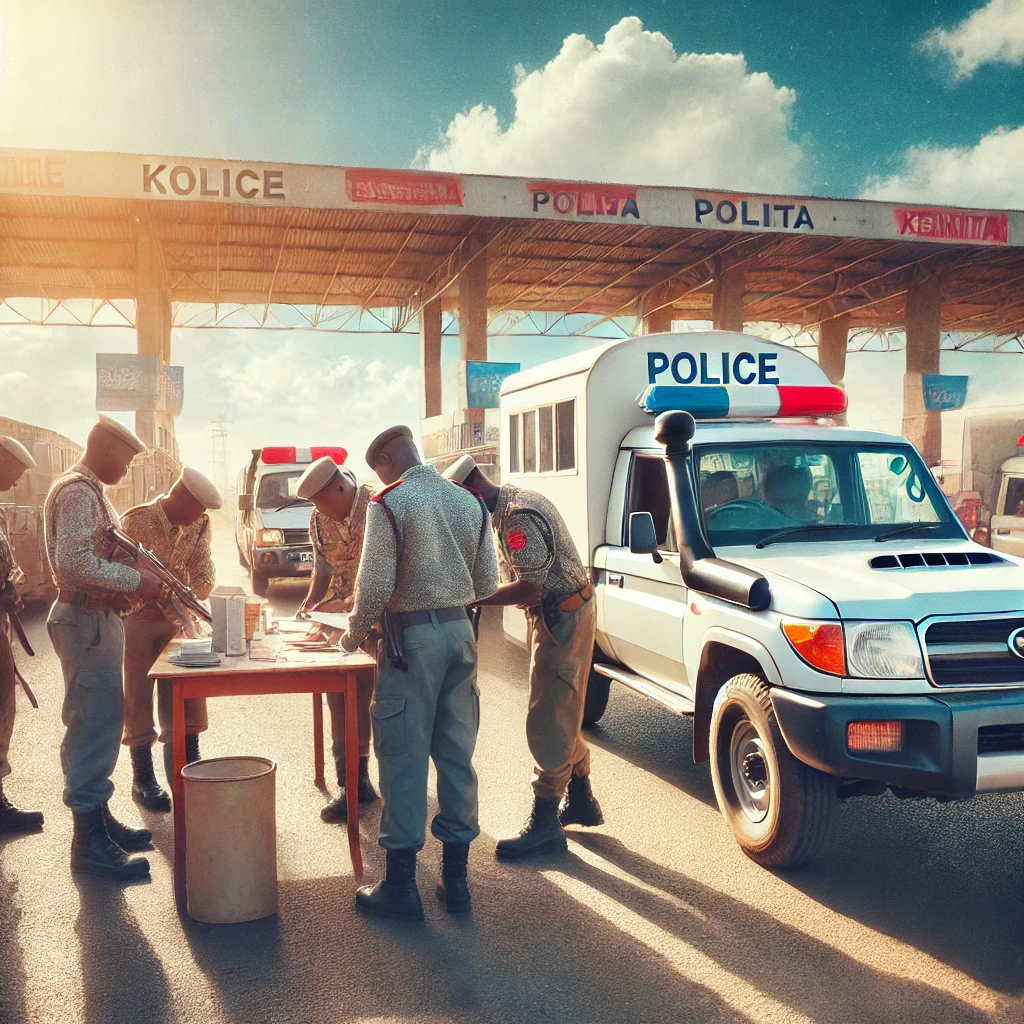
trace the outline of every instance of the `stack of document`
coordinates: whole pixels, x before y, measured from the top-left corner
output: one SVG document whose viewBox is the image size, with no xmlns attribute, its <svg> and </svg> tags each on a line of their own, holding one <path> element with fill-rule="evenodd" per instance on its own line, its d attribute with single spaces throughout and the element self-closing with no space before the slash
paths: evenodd
<svg viewBox="0 0 1024 1024">
<path fill-rule="evenodd" d="M 212 637 L 191 639 L 183 639 L 179 641 L 177 649 L 168 655 L 168 661 L 172 664 L 183 667 L 213 667 L 220 664 L 220 656 L 212 650 Z"/>
</svg>

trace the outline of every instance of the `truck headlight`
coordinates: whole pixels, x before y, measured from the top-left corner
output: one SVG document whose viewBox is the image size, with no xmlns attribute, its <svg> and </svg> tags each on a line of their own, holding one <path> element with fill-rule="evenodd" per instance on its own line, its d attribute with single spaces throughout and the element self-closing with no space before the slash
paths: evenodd
<svg viewBox="0 0 1024 1024">
<path fill-rule="evenodd" d="M 282 529 L 264 528 L 257 531 L 255 541 L 257 547 L 271 547 L 284 545 L 284 537 Z"/>
<path fill-rule="evenodd" d="M 924 674 L 922 655 L 916 633 L 911 623 L 896 621 L 845 623 L 848 675 L 866 678 L 922 678 Z"/>
</svg>

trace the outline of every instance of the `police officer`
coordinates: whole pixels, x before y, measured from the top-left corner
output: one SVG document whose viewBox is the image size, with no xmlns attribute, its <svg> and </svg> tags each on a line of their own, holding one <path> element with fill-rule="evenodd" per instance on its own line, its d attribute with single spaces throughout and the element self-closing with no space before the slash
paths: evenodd
<svg viewBox="0 0 1024 1024">
<path fill-rule="evenodd" d="M 158 692 L 159 737 L 155 728 L 153 709 L 154 682 L 148 673 L 169 641 L 180 632 L 180 623 L 168 611 L 166 601 L 157 600 L 134 606 L 124 620 L 125 649 L 124 664 L 125 702 L 123 744 L 129 747 L 133 772 L 132 794 L 135 801 L 152 810 L 170 811 L 170 796 L 157 782 L 153 766 L 152 745 L 158 738 L 163 745 L 165 773 L 173 790 L 173 704 L 170 684 L 161 680 Z M 211 549 L 211 526 L 207 511 L 221 508 L 224 500 L 212 482 L 196 470 L 186 466 L 167 494 L 129 510 L 121 516 L 121 530 L 154 554 L 181 582 L 190 587 L 201 601 L 207 598 L 215 585 L 216 576 Z M 208 726 L 205 698 L 192 698 L 184 701 L 186 762 L 199 761 L 199 736 Z"/>
<path fill-rule="evenodd" d="M 567 844 L 562 825 L 602 825 L 604 816 L 590 786 L 590 752 L 580 734 L 595 637 L 595 614 L 590 581 L 562 518 L 552 503 L 540 494 L 508 484 L 496 486 L 481 471 L 471 456 L 464 455 L 446 470 L 445 476 L 480 493 L 489 510 L 502 565 L 503 585 L 480 604 L 517 605 L 526 609 L 530 652 L 530 693 L 526 727 L 528 744 L 536 763 L 533 776 L 534 805 L 529 819 L 518 837 L 498 841 L 496 853 L 501 858 L 522 858 L 566 850 Z"/>
<path fill-rule="evenodd" d="M 450 912 L 467 911 L 471 905 L 466 870 L 470 842 L 479 834 L 477 780 L 472 761 L 479 722 L 476 643 L 465 608 L 492 594 L 498 585 L 498 571 L 487 511 L 478 497 L 444 479 L 433 466 L 423 464 L 407 426 L 385 430 L 370 445 L 365 459 L 386 486 L 369 505 L 350 627 L 340 641 L 345 650 L 354 651 L 381 619 L 385 636 L 372 707 L 373 735 L 383 802 L 379 842 L 386 852 L 387 867 L 384 881 L 357 890 L 356 905 L 365 912 L 401 920 L 423 920 L 423 911 L 415 879 L 416 855 L 425 842 L 428 762 L 432 758 L 437 772 L 438 809 L 430 830 L 443 844 L 443 860 L 438 892 Z"/>
<path fill-rule="evenodd" d="M 65 780 L 64 802 L 72 811 L 74 823 L 71 870 L 125 880 L 149 875 L 149 862 L 143 857 L 130 857 L 126 854 L 149 846 L 150 831 L 127 826 L 114 819 L 107 804 L 114 788 L 111 778 L 117 760 L 123 725 L 123 630 L 120 613 L 126 609 L 125 593 L 146 601 L 159 598 L 163 587 L 153 573 L 114 561 L 101 539 L 104 528 L 119 525 L 119 518 L 102 487 L 120 482 L 135 455 L 146 450 L 142 441 L 117 421 L 102 414 L 90 433 L 83 458 L 52 484 L 43 509 L 46 552 L 58 593 L 47 620 L 47 629 L 61 664 L 65 686 L 62 720 L 67 730 L 60 751 Z"/>
<path fill-rule="evenodd" d="M 8 635 L 8 615 L 20 611 L 21 604 L 15 585 L 22 575 L 15 562 L 11 546 L 0 521 L 0 834 L 33 830 L 42 826 L 44 820 L 41 812 L 20 810 L 10 803 L 3 790 L 3 779 L 11 773 L 8 755 L 15 717 L 16 680 L 15 665 Z M 36 466 L 35 460 L 20 442 L 10 437 L 0 436 L 0 492 L 10 490 L 26 470 Z"/>
<path fill-rule="evenodd" d="M 298 482 L 296 495 L 313 503 L 309 532 L 314 559 L 310 589 L 299 611 L 317 610 L 346 613 L 352 610 L 367 513 L 373 493 L 372 487 L 358 485 L 355 475 L 348 467 L 338 466 L 331 457 L 323 457 L 309 466 Z M 326 698 L 331 715 L 332 751 L 341 793 L 321 810 L 321 819 L 327 822 L 343 822 L 347 819 L 346 780 L 345 700 L 344 693 L 329 693 Z M 372 674 L 359 673 L 357 699 L 359 741 L 358 800 L 361 805 L 380 799 L 369 778 L 370 710 L 374 681 Z"/>
</svg>

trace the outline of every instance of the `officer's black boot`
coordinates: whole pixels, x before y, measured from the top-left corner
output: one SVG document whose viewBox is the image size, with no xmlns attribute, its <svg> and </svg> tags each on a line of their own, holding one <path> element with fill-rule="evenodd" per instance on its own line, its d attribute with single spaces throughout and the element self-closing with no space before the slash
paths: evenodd
<svg viewBox="0 0 1024 1024">
<path fill-rule="evenodd" d="M 201 759 L 199 748 L 199 738 L 198 734 L 191 734 L 187 733 L 185 739 L 185 755 L 186 764 L 190 764 Z"/>
<path fill-rule="evenodd" d="M 459 913 L 468 912 L 471 908 L 471 897 L 467 882 L 467 869 L 469 849 L 469 843 L 446 842 L 443 846 L 442 867 L 437 888 L 438 895 L 450 913 Z"/>
<path fill-rule="evenodd" d="M 499 858 L 515 859 L 567 851 L 567 841 L 558 819 L 558 800 L 541 798 L 535 795 L 533 808 L 529 818 L 518 836 L 514 838 L 501 840 L 497 843 L 496 854 Z"/>
<path fill-rule="evenodd" d="M 21 810 L 11 804 L 3 791 L 2 782 L 0 782 L 0 834 L 6 834 L 36 830 L 42 826 L 44 822 L 43 814 L 38 811 L 29 811 Z"/>
<path fill-rule="evenodd" d="M 151 743 L 129 747 L 133 772 L 132 796 L 135 801 L 150 810 L 166 812 L 172 807 L 169 793 L 160 786 L 155 776 Z"/>
<path fill-rule="evenodd" d="M 373 886 L 361 886 L 356 893 L 356 904 L 358 909 L 370 914 L 401 921 L 424 921 L 424 915 L 422 905 L 415 878 L 417 850 L 412 847 L 394 851 L 387 851 L 385 879 Z"/>
<path fill-rule="evenodd" d="M 360 804 L 365 804 L 377 801 L 379 797 L 370 779 L 368 768 L 369 757 L 360 757 L 359 761 L 358 778 L 358 800 Z"/>
<path fill-rule="evenodd" d="M 109 805 L 105 804 L 103 808 L 104 822 L 109 836 L 124 852 L 136 852 L 150 847 L 152 839 L 152 833 L 148 829 L 129 826 L 117 821 L 109 810 Z"/>
<path fill-rule="evenodd" d="M 129 881 L 149 876 L 150 868 L 148 860 L 143 857 L 130 857 L 109 836 L 104 816 L 104 807 L 87 812 L 73 811 L 74 831 L 71 858 L 71 868 L 73 872 L 96 875 L 123 881 Z"/>
<path fill-rule="evenodd" d="M 329 823 L 343 823 L 347 821 L 346 767 L 344 758 L 335 758 L 335 764 L 338 783 L 340 788 L 339 795 L 322 808 L 320 815 L 323 821 Z"/>
<path fill-rule="evenodd" d="M 562 826 L 573 824 L 591 827 L 604 824 L 604 817 L 599 803 L 592 792 L 589 776 L 579 777 L 572 775 L 568 785 L 566 795 L 559 814 L 559 820 Z"/>
</svg>

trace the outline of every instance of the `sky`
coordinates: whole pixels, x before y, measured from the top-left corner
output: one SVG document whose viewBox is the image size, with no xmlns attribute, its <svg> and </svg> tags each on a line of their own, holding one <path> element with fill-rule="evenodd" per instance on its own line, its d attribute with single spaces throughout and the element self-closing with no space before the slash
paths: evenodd
<svg viewBox="0 0 1024 1024">
<path fill-rule="evenodd" d="M 0 146 L 116 151 L 501 173 L 1024 208 L 1024 0 L 916 0 L 828 3 L 781 0 L 647 0 L 580 3 L 359 0 L 174 0 L 0 0 Z M 267 431 L 276 443 L 337 440 L 312 436 L 320 429 L 358 440 L 396 413 L 418 419 L 418 355 L 415 339 L 177 331 L 173 358 L 186 366 L 186 408 L 180 423 L 183 453 L 201 466 L 209 451 L 209 420 L 232 419 L 238 458 Z M 52 401 L 47 426 L 81 434 L 91 415 L 93 353 L 131 349 L 130 331 L 0 329 L 0 409 L 46 410 L 46 402 L 26 400 L 46 358 L 51 391 L 79 388 L 73 401 Z M 861 401 L 852 388 L 857 361 L 883 360 L 885 378 L 899 381 L 902 356 L 851 357 L 852 411 L 874 422 L 893 409 L 870 392 Z M 980 364 L 973 396 L 988 402 L 1008 379 L 993 360 Z M 574 343 L 553 343 L 549 350 L 532 348 L 525 363 L 561 353 Z M 269 388 L 293 401 L 259 407 Z"/>
</svg>

